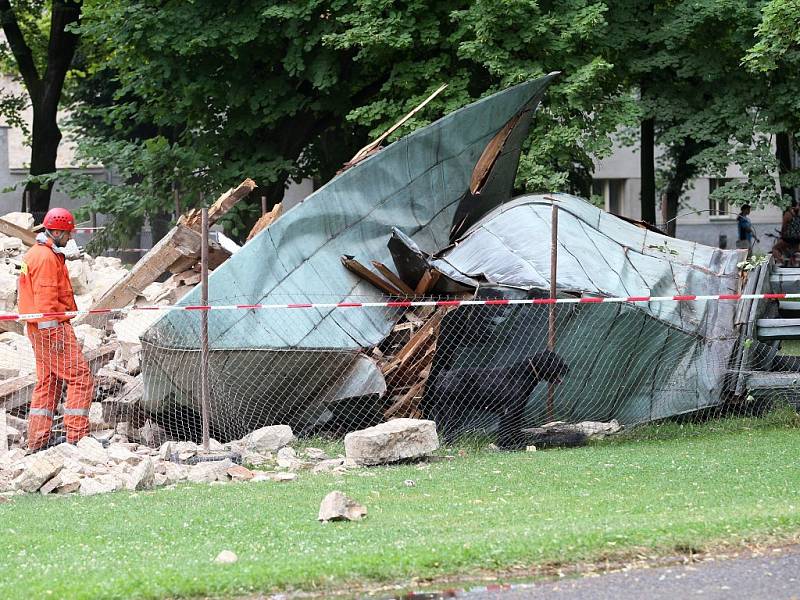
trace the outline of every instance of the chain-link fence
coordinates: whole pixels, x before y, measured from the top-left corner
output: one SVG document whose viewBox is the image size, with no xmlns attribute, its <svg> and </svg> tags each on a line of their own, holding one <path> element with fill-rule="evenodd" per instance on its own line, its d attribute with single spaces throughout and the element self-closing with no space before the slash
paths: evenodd
<svg viewBox="0 0 800 600">
<path fill-rule="evenodd" d="M 551 425 L 599 422 L 628 426 L 682 415 L 754 413 L 779 404 L 796 405 L 800 360 L 791 355 L 791 343 L 747 337 L 742 326 L 681 327 L 665 317 L 666 303 L 644 302 L 567 303 L 554 305 L 491 299 L 469 304 L 458 298 L 387 302 L 380 298 L 321 299 L 320 303 L 294 303 L 287 296 L 286 305 L 246 307 L 236 298 L 211 310 L 181 307 L 165 310 L 137 310 L 77 317 L 72 325 L 47 316 L 26 323 L 24 333 L 0 333 L 0 405 L 17 426 L 26 425 L 18 442 L 35 447 L 46 443 L 51 429 L 73 441 L 91 430 L 116 439 L 157 446 L 167 439 L 201 441 L 205 404 L 210 437 L 226 443 L 265 425 L 286 424 L 299 436 L 341 436 L 400 416 L 435 420 L 440 437 L 450 444 L 475 431 L 490 436 L 500 448 L 580 443 L 587 431 Z M 684 323 L 695 313 L 706 319 L 715 313 L 710 301 L 681 301 Z M 208 330 L 207 352 L 202 346 L 204 319 Z"/>
</svg>

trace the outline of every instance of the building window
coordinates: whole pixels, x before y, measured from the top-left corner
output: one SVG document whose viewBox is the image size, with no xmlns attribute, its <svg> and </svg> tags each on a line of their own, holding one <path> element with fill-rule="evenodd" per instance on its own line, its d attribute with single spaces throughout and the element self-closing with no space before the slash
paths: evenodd
<svg viewBox="0 0 800 600">
<path fill-rule="evenodd" d="M 623 211 L 624 189 L 625 179 L 596 179 L 592 181 L 592 202 L 602 207 L 608 212 L 618 215 L 622 215 Z"/>
<path fill-rule="evenodd" d="M 727 216 L 729 213 L 729 208 L 726 200 L 712 198 L 711 195 L 714 191 L 722 187 L 732 180 L 733 182 L 733 178 L 708 178 L 709 188 L 709 216 Z"/>
</svg>

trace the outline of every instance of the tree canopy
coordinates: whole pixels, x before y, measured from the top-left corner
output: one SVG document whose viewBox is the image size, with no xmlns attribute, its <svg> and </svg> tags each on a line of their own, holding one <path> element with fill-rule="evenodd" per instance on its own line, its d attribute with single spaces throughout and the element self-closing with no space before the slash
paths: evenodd
<svg viewBox="0 0 800 600">
<path fill-rule="evenodd" d="M 237 0 L 233 2 L 162 0 L 83 0 L 80 23 L 65 28 L 82 41 L 73 64 L 75 78 L 68 95 L 82 161 L 109 166 L 117 177 L 109 183 L 67 174 L 61 179 L 74 193 L 91 198 L 89 209 L 111 215 L 117 225 L 109 231 L 123 236 L 136 230 L 144 217 L 172 211 L 176 192 L 185 208 L 250 175 L 261 185 L 257 193 L 277 202 L 288 181 L 309 177 L 325 182 L 357 151 L 445 82 L 449 87 L 394 135 L 401 136 L 469 102 L 510 85 L 554 71 L 562 71 L 538 113 L 522 158 L 517 184 L 520 191 L 571 191 L 589 197 L 593 162 L 610 152 L 615 133 L 642 150 L 643 214 L 652 221 L 659 201 L 665 202 L 667 219 L 674 217 L 691 179 L 701 174 L 722 176 L 729 163 L 737 164 L 748 177 L 714 192 L 732 202 L 780 203 L 773 176 L 779 170 L 784 188 L 795 186 L 793 168 L 784 160 L 797 132 L 797 0 L 711 0 L 666 2 L 662 0 L 440 0 Z M 232 212 L 227 224 L 234 234 L 244 234 L 260 209 L 257 201 Z M 650 154 L 656 145 L 665 150 L 657 165 Z"/>
<path fill-rule="evenodd" d="M 310 176 L 325 181 L 358 149 L 409 111 L 443 82 L 449 87 L 396 135 L 403 135 L 475 99 L 512 84 L 559 69 L 563 74 L 546 99 L 521 166 L 520 186 L 531 190 L 574 188 L 588 194 L 592 157 L 610 150 L 609 132 L 633 118 L 630 98 L 599 51 L 605 24 L 603 2 L 557 2 L 546 8 L 532 1 L 448 0 L 443 2 L 366 0 L 349 1 L 315 0 L 284 2 L 253 0 L 228 3 L 95 0 L 85 3 L 80 31 L 88 59 L 82 91 L 75 96 L 75 124 L 82 136 L 81 154 L 88 162 L 102 162 L 117 169 L 123 184 L 99 191 L 95 182 L 76 189 L 95 198 L 93 208 L 136 226 L 134 216 L 172 207 L 170 188 L 177 183 L 186 201 L 197 202 L 200 191 L 212 192 L 251 175 L 271 201 L 278 200 L 287 181 Z"/>
</svg>

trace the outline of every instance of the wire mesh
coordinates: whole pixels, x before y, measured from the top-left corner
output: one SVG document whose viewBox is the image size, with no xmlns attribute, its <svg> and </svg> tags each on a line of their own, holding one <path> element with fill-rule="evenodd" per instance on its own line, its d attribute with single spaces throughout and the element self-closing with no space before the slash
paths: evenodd
<svg viewBox="0 0 800 600">
<path fill-rule="evenodd" d="M 662 309 L 646 304 L 618 303 L 610 304 L 457 306 L 245 309 L 208 311 L 209 347 L 208 390 L 210 436 L 225 443 L 266 425 L 285 424 L 299 437 L 323 436 L 336 437 L 401 416 L 434 420 L 441 439 L 450 444 L 469 434 L 489 435 L 501 449 L 581 442 L 587 430 L 554 427 L 552 423 L 615 422 L 625 426 L 694 414 L 733 414 L 758 412 L 775 405 L 798 405 L 800 357 L 793 357 L 791 343 L 763 342 L 746 336 L 742 325 L 684 328 L 659 317 Z M 0 333 L 0 401 L 11 416 L 27 421 L 27 431 L 19 444 L 44 445 L 50 432 L 73 440 L 91 430 L 119 441 L 132 441 L 157 446 L 167 440 L 201 441 L 201 313 L 198 309 L 165 312 L 146 311 L 94 316 L 90 323 L 27 322 L 24 333 Z M 548 348 L 548 316 L 555 310 L 555 345 Z M 683 310 L 708 315 L 708 309 L 687 301 Z M 227 298 L 225 304 L 238 304 L 242 298 Z M 315 301 L 335 301 L 318 294 Z"/>
</svg>

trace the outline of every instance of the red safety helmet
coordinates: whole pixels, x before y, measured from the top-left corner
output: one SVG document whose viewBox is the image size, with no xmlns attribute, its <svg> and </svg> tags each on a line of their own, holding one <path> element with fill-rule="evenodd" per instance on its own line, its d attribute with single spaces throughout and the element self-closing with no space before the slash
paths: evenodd
<svg viewBox="0 0 800 600">
<path fill-rule="evenodd" d="M 50 230 L 73 231 L 75 228 L 75 219 L 69 210 L 62 208 L 51 208 L 46 214 L 43 220 L 43 224 L 44 228 Z"/>
</svg>

